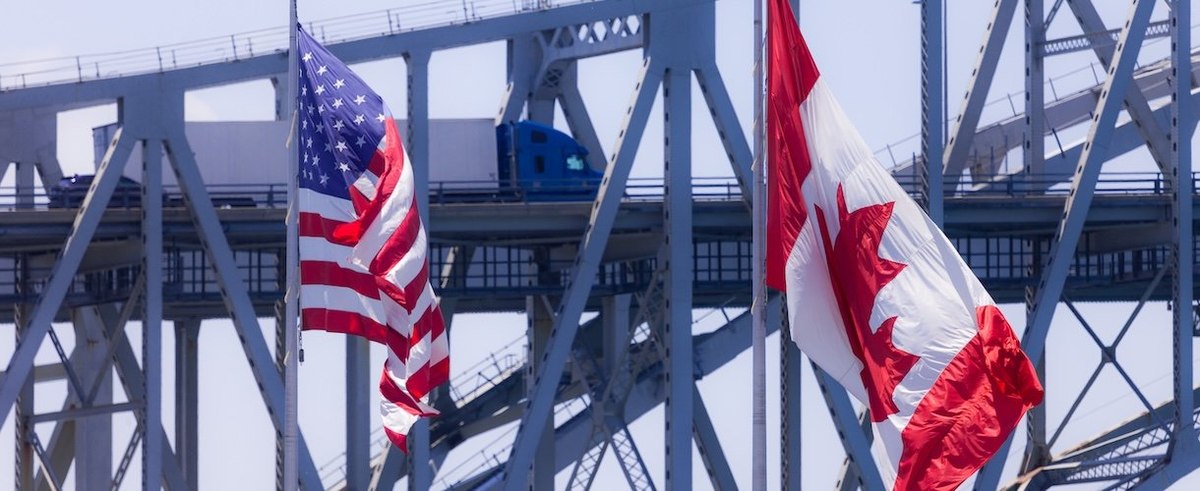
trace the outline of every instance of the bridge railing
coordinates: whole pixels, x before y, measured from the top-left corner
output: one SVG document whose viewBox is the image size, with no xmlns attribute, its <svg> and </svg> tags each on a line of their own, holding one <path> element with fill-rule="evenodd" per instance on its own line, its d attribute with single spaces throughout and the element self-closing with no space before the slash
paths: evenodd
<svg viewBox="0 0 1200 491">
<path fill-rule="evenodd" d="M 541 180 L 538 185 L 519 188 L 501 186 L 494 182 L 472 181 L 430 182 L 429 187 L 429 203 L 436 204 L 504 203 L 517 202 L 581 202 L 594 200 L 596 183 L 577 180 Z M 1029 197 L 1042 195 L 1061 196 L 1068 194 L 1071 175 L 1043 174 L 993 182 L 985 188 L 975 189 L 971 183 L 963 183 L 951 196 Z M 286 185 L 281 183 L 247 184 L 211 184 L 206 186 L 215 205 L 219 208 L 285 208 L 287 204 Z M 1097 194 L 1160 195 L 1170 190 L 1167 180 L 1159 172 L 1106 172 L 1101 175 L 1097 185 Z M 0 211 L 17 209 L 20 203 L 28 202 L 30 208 L 41 209 L 77 207 L 82 201 L 85 191 L 81 189 L 50 195 L 40 190 L 19 194 L 14 186 L 0 187 Z M 741 189 L 732 177 L 697 177 L 692 180 L 693 200 L 698 201 L 736 201 L 742 199 Z M 661 201 L 667 189 L 662 178 L 633 178 L 627 184 L 624 197 L 626 201 Z M 140 206 L 140 191 L 136 188 L 118 188 L 109 204 L 109 208 L 136 208 Z M 168 208 L 185 206 L 185 201 L 179 186 L 164 186 L 164 206 Z M 919 176 L 892 176 L 912 196 L 919 197 L 921 183 Z M 1200 172 L 1192 174 L 1193 192 L 1200 190 Z"/>
<path fill-rule="evenodd" d="M 86 81 L 152 73 L 245 59 L 266 54 L 284 53 L 287 49 L 289 33 L 286 26 L 281 26 L 152 47 L 4 63 L 0 63 L 0 91 L 11 90 L 37 86 Z M 335 43 L 433 28 L 470 23 L 486 19 L 593 1 L 585 0 L 425 0 L 398 7 L 301 23 L 306 30 L 324 43 Z"/>
</svg>

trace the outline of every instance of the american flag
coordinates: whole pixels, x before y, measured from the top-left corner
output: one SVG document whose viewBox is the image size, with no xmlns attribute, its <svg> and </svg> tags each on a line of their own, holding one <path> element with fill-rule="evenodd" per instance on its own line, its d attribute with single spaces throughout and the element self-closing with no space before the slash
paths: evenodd
<svg viewBox="0 0 1200 491">
<path fill-rule="evenodd" d="M 406 452 L 405 435 L 418 418 L 438 413 L 424 402 L 429 391 L 448 380 L 449 358 L 444 323 L 439 304 L 429 280 L 426 235 L 415 200 L 413 175 L 395 122 L 383 101 L 350 69 L 301 29 L 298 36 L 298 52 L 301 56 L 299 93 L 299 243 L 301 278 L 301 328 L 357 335 L 388 346 L 388 357 L 380 380 L 382 424 L 391 441 Z"/>
</svg>

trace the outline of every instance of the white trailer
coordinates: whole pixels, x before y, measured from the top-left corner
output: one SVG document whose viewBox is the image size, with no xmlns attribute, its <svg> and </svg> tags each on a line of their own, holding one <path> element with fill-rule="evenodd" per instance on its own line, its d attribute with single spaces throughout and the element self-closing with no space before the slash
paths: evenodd
<svg viewBox="0 0 1200 491">
<path fill-rule="evenodd" d="M 185 133 L 206 184 L 230 189 L 244 185 L 284 185 L 287 180 L 287 154 L 284 144 L 287 137 L 288 121 L 258 121 L 254 122 L 185 122 Z M 429 178 L 431 189 L 448 188 L 488 190 L 497 188 L 497 152 L 494 127 L 492 119 L 439 119 L 430 121 L 430 146 Z M 95 161 L 98 165 L 116 128 L 116 123 L 94 128 Z M 142 148 L 137 144 L 124 171 L 125 176 L 141 181 Z M 163 180 L 164 185 L 173 186 L 177 183 L 173 172 L 165 172 Z M 398 124 L 401 135 L 406 138 L 407 124 L 401 119 Z"/>
</svg>

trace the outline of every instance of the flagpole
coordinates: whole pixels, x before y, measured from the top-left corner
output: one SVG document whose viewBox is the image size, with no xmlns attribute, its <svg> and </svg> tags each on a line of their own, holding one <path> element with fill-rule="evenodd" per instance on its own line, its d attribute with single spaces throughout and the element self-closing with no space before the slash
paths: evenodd
<svg viewBox="0 0 1200 491">
<path fill-rule="evenodd" d="M 298 27 L 297 1 L 291 0 L 289 18 L 289 46 L 287 96 L 288 105 L 292 108 L 286 172 L 288 177 L 288 205 L 286 219 L 287 234 L 286 243 L 286 281 L 284 319 L 285 351 L 285 402 L 283 440 L 283 480 L 282 487 L 284 491 L 296 491 L 298 487 L 298 362 L 297 358 L 298 330 L 297 326 L 299 285 L 298 271 L 299 267 L 298 246 L 298 177 L 296 167 L 299 161 L 296 106 L 299 82 Z"/>
<path fill-rule="evenodd" d="M 765 155 L 764 85 L 763 0 L 754 0 L 754 9 L 754 144 L 752 214 L 753 296 L 751 305 L 752 327 L 752 491 L 766 491 L 766 323 L 765 244 L 764 238 L 766 215 Z"/>
</svg>

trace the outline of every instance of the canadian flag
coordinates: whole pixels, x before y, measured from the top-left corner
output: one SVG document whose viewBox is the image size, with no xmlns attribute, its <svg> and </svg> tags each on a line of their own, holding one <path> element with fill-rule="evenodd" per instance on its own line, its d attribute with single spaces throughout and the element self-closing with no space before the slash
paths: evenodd
<svg viewBox="0 0 1200 491">
<path fill-rule="evenodd" d="M 978 470 L 998 449 L 1029 408 L 1042 402 L 1043 388 L 1003 314 L 946 237 L 878 163 L 823 82 L 793 16 L 788 0 L 772 0 L 769 7 L 767 283 L 787 294 L 792 339 L 815 362 L 867 406 L 891 467 L 880 470 L 896 489 L 953 489 Z"/>
</svg>

